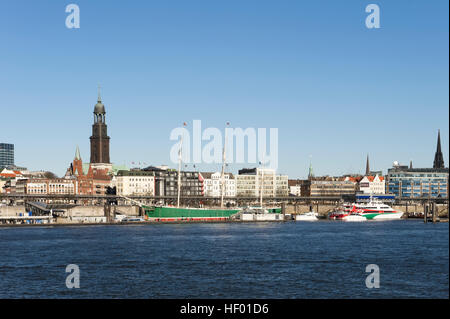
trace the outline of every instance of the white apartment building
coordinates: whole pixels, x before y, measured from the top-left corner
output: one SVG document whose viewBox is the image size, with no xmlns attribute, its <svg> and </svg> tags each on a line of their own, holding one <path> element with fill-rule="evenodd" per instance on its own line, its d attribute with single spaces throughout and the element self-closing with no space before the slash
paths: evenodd
<svg viewBox="0 0 450 319">
<path fill-rule="evenodd" d="M 153 172 L 143 171 L 119 171 L 113 179 L 112 185 L 117 187 L 116 188 L 117 195 L 127 196 L 132 195 L 136 195 L 155 196 L 155 177 Z"/>
<path fill-rule="evenodd" d="M 26 183 L 25 185 L 26 189 L 25 192 L 28 194 L 47 194 L 47 183 L 44 182 L 46 181 L 40 181 L 36 180 L 38 181 L 31 181 Z"/>
<path fill-rule="evenodd" d="M 207 197 L 221 197 L 222 195 L 221 172 L 216 172 L 214 173 L 200 173 L 203 180 L 203 195 Z M 224 173 L 224 197 L 236 197 L 236 180 L 234 176 L 230 173 Z"/>
<path fill-rule="evenodd" d="M 359 183 L 359 191 L 365 194 L 385 194 L 385 181 L 384 177 L 376 175 L 377 176 L 365 176 Z"/>
<path fill-rule="evenodd" d="M 70 195 L 76 194 L 77 184 L 75 180 L 61 179 L 30 179 L 32 180 L 24 181 L 19 184 L 24 184 L 25 190 L 19 192 L 23 192 L 29 194 L 35 194 Z"/>
<path fill-rule="evenodd" d="M 283 197 L 289 195 L 288 176 L 286 175 L 276 175 L 275 169 L 265 168 L 255 168 L 253 169 L 246 169 L 240 170 L 238 175 L 236 177 L 236 196 L 241 197 L 259 197 L 262 190 L 263 197 Z"/>
</svg>

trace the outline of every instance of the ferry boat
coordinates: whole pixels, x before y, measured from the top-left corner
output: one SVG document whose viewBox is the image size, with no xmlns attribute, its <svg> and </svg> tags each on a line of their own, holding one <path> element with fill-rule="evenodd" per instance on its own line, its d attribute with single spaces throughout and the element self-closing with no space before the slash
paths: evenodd
<svg viewBox="0 0 450 319">
<path fill-rule="evenodd" d="M 361 203 L 355 206 L 355 211 L 365 218 L 369 220 L 384 220 L 401 219 L 404 213 L 401 211 L 397 211 L 388 205 L 383 203 L 382 201 L 378 200 L 371 199 L 368 203 Z"/>
<path fill-rule="evenodd" d="M 329 217 L 330 219 L 359 221 L 370 220 L 386 220 L 399 219 L 403 216 L 403 212 L 394 210 L 393 208 L 379 200 L 371 198 L 368 203 L 353 203 L 351 204 L 345 203 L 339 208 L 335 211 L 330 214 Z"/>
</svg>

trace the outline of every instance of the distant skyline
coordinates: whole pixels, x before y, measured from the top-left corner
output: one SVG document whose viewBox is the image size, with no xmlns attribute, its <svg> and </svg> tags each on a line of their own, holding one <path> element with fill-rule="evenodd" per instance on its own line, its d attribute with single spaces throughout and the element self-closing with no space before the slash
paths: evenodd
<svg viewBox="0 0 450 319">
<path fill-rule="evenodd" d="M 174 142 L 169 140 L 170 130 L 198 119 L 207 127 L 224 128 L 226 121 L 233 127 L 274 128 L 279 129 L 278 173 L 294 178 L 306 178 L 311 160 L 316 176 L 364 173 L 368 154 L 372 171 L 387 171 L 395 160 L 407 166 L 412 159 L 414 167 L 432 167 L 439 128 L 445 165 L 449 166 L 449 57 L 448 1 L 377 1 L 381 11 L 381 29 L 365 28 L 366 7 L 372 1 L 229 1 L 225 2 L 197 1 L 135 1 L 131 3 L 107 1 L 4 1 L 0 13 L 0 36 L 3 45 L 0 54 L 0 109 L 1 124 L 0 143 L 15 144 L 15 164 L 34 170 L 49 170 L 62 177 L 73 158 L 78 144 L 83 162 L 90 162 L 89 140 L 97 96 L 97 84 L 101 84 L 111 145 L 111 161 L 119 165 L 142 162 L 155 166 L 165 164 L 175 168 L 168 155 Z M 65 5 L 75 3 L 80 7 L 81 29 L 66 29 Z M 196 165 L 200 171 L 219 171 L 220 165 Z M 229 165 L 234 174 L 241 168 L 256 165 Z"/>
</svg>

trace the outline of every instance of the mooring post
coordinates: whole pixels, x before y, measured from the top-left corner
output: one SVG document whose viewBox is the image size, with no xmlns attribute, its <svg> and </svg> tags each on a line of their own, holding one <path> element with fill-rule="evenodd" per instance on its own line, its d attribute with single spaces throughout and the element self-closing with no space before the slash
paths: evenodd
<svg viewBox="0 0 450 319">
<path fill-rule="evenodd" d="M 424 207 L 424 223 L 427 223 L 428 213 L 428 206 L 425 202 Z"/>
<path fill-rule="evenodd" d="M 281 207 L 281 212 L 283 217 L 283 221 L 285 220 L 286 208 L 286 203 L 284 202 L 282 202 Z"/>
<path fill-rule="evenodd" d="M 437 217 L 436 204 L 434 201 L 432 204 L 432 219 L 433 223 L 436 223 Z"/>
<path fill-rule="evenodd" d="M 105 203 L 104 206 L 104 215 L 106 218 L 106 222 L 108 222 L 109 223 L 111 218 L 110 217 L 111 209 L 110 205 L 107 204 L 109 203 Z"/>
</svg>

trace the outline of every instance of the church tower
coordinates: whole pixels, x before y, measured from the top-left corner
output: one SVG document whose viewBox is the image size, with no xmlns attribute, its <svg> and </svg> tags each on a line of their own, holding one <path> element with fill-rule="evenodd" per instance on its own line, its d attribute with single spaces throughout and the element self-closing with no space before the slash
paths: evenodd
<svg viewBox="0 0 450 319">
<path fill-rule="evenodd" d="M 92 126 L 92 135 L 90 138 L 91 152 L 90 163 L 94 164 L 96 163 L 109 164 L 110 162 L 109 150 L 110 138 L 107 134 L 106 116 L 105 107 L 101 100 L 100 91 L 100 86 L 98 92 L 98 101 L 94 108 L 94 123 Z"/>
<path fill-rule="evenodd" d="M 77 176 L 77 177 L 85 175 L 83 173 L 83 168 L 82 160 L 80 154 L 79 148 L 77 145 L 74 159 L 72 163 L 72 172 L 71 172 L 73 176 Z"/>
<path fill-rule="evenodd" d="M 369 156 L 367 153 L 366 165 L 366 169 L 365 176 L 369 176 L 370 174 L 370 167 L 369 160 Z"/>
<path fill-rule="evenodd" d="M 441 149 L 440 130 L 438 132 L 437 149 L 435 155 L 434 161 L 433 168 L 437 169 L 446 167 L 444 165 L 443 155 Z"/>
<path fill-rule="evenodd" d="M 313 168 L 311 160 L 310 163 L 308 175 L 308 179 L 311 180 L 315 177 L 314 176 Z"/>
</svg>

